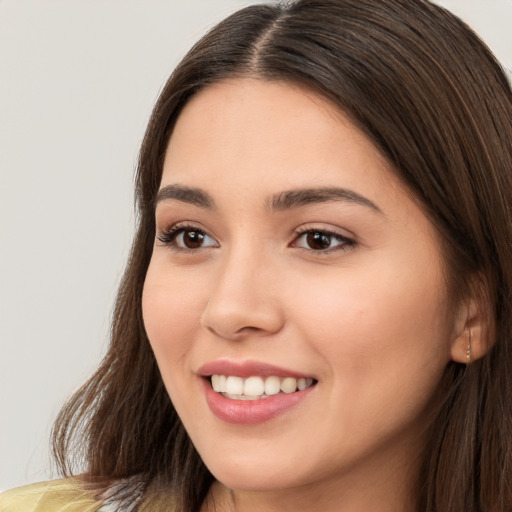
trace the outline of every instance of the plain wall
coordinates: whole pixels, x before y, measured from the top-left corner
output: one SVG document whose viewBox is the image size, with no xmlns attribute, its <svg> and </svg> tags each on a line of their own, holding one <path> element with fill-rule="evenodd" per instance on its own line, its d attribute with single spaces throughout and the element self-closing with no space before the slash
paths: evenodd
<svg viewBox="0 0 512 512">
<path fill-rule="evenodd" d="M 171 69 L 204 31 L 232 11 L 253 2 L 237 0 L 0 0 L 0 413 L 0 490 L 52 477 L 47 446 L 51 425 L 62 403 L 95 368 L 106 348 L 112 304 L 130 244 L 133 230 L 132 182 L 139 144 L 153 104 Z M 506 66 L 512 69 L 512 0 L 444 0 L 440 2 L 465 18 L 485 38 Z"/>
</svg>

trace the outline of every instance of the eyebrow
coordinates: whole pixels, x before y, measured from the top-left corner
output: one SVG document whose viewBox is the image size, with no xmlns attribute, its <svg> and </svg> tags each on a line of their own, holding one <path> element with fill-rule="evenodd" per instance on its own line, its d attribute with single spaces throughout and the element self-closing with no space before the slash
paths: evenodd
<svg viewBox="0 0 512 512">
<path fill-rule="evenodd" d="M 371 200 L 349 189 L 333 187 L 326 187 L 324 188 L 314 188 L 285 191 L 274 196 L 267 203 L 269 209 L 281 211 L 299 207 L 307 206 L 311 204 L 339 201 L 361 205 L 369 208 L 378 213 L 383 214 L 382 210 Z"/>
<path fill-rule="evenodd" d="M 168 185 L 159 190 L 156 198 L 155 205 L 162 201 L 172 199 L 191 204 L 200 207 L 211 209 L 215 208 L 215 203 L 213 199 L 209 194 L 202 190 L 197 188 L 188 187 L 180 185 Z"/>
<path fill-rule="evenodd" d="M 322 187 L 318 188 L 313 188 L 284 191 L 273 196 L 266 201 L 266 205 L 269 210 L 280 211 L 303 207 L 314 204 L 337 201 L 339 201 L 361 205 L 369 208 L 377 213 L 384 214 L 380 208 L 371 200 L 349 189 L 334 187 Z M 157 204 L 162 201 L 172 199 L 208 209 L 215 209 L 215 202 L 209 194 L 202 189 L 175 184 L 173 185 L 168 185 L 159 190 L 155 203 Z"/>
</svg>

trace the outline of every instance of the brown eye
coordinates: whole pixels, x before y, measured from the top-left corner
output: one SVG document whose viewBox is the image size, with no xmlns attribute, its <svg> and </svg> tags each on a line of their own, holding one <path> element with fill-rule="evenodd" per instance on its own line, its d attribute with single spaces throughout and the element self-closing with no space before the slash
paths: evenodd
<svg viewBox="0 0 512 512">
<path fill-rule="evenodd" d="M 192 227 L 186 227 L 174 226 L 158 236 L 158 240 L 168 247 L 178 250 L 197 250 L 209 247 L 218 247 L 217 242 L 205 232 L 199 229 Z"/>
<path fill-rule="evenodd" d="M 318 230 L 308 230 L 298 234 L 296 239 L 292 245 L 296 247 L 318 252 L 330 252 L 339 249 L 347 249 L 355 245 L 354 241 L 338 233 Z"/>
<path fill-rule="evenodd" d="M 310 232 L 306 234 L 306 242 L 309 248 L 316 250 L 324 250 L 330 248 L 332 236 L 325 233 L 319 232 Z"/>
<path fill-rule="evenodd" d="M 182 243 L 186 248 L 191 249 L 196 249 L 202 246 L 203 242 L 204 242 L 205 234 L 199 231 L 183 231 L 182 235 L 177 237 L 177 240 L 182 239 Z"/>
</svg>

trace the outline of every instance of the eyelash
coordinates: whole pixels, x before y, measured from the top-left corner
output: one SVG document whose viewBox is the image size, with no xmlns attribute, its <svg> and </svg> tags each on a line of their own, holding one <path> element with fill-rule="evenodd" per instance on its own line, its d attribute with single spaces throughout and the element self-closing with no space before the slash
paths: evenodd
<svg viewBox="0 0 512 512">
<path fill-rule="evenodd" d="M 294 241 L 289 245 L 320 255 L 329 253 L 340 250 L 345 251 L 355 246 L 356 242 L 352 239 L 334 232 L 322 229 L 307 228 L 298 230 L 294 232 Z M 200 247 L 196 248 L 191 248 L 181 247 L 177 245 L 176 240 L 179 235 L 188 232 L 194 232 L 202 236 L 212 238 L 203 230 L 189 224 L 183 223 L 179 223 L 170 227 L 157 236 L 158 240 L 164 245 L 175 251 L 184 252 L 195 252 L 199 249 L 213 246 Z M 316 250 L 311 248 L 297 247 L 298 240 L 303 236 L 310 234 L 319 234 L 341 243 L 341 245 L 324 249 L 320 249 Z"/>
<path fill-rule="evenodd" d="M 295 231 L 294 236 L 294 240 L 291 244 L 296 244 L 300 237 L 310 234 L 319 234 L 335 240 L 341 243 L 341 245 L 331 248 L 315 250 L 310 248 L 300 248 L 312 252 L 317 255 L 328 254 L 337 251 L 346 251 L 353 247 L 357 244 L 354 240 L 335 232 L 323 229 L 306 228 Z"/>
<path fill-rule="evenodd" d="M 194 232 L 200 235 L 205 236 L 209 236 L 204 230 L 200 229 L 195 226 L 189 224 L 183 223 L 178 223 L 168 228 L 157 236 L 158 240 L 164 245 L 176 251 L 185 252 L 194 252 L 199 249 L 181 247 L 176 244 L 176 239 L 180 234 L 188 232 Z"/>
</svg>

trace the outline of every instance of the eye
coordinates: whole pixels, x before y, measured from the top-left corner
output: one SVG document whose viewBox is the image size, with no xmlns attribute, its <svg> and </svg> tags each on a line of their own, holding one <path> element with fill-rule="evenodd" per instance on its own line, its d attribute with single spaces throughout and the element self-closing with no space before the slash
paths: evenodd
<svg viewBox="0 0 512 512">
<path fill-rule="evenodd" d="M 218 245 L 216 241 L 206 233 L 204 231 L 192 226 L 174 225 L 158 236 L 158 240 L 164 244 L 178 250 L 195 250 L 210 247 L 217 247 Z"/>
<path fill-rule="evenodd" d="M 293 245 L 293 246 L 319 252 L 326 252 L 339 249 L 346 249 L 354 245 L 354 241 L 340 234 L 322 230 L 317 230 L 313 229 L 298 233 Z"/>
</svg>

